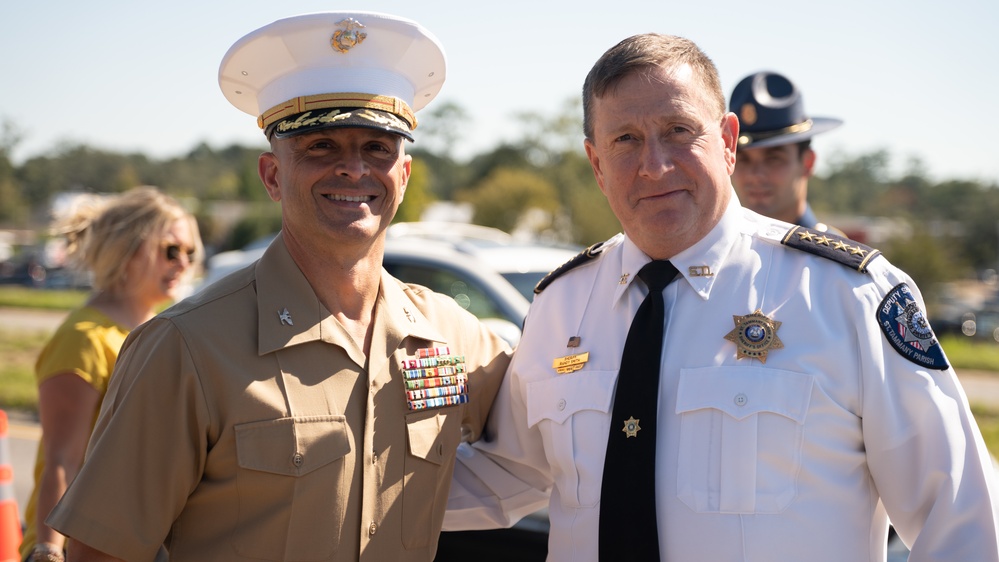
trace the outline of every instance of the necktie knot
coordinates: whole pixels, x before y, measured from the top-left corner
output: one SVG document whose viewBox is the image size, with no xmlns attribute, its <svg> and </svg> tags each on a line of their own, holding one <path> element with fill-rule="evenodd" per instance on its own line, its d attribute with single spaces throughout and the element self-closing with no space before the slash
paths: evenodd
<svg viewBox="0 0 999 562">
<path fill-rule="evenodd" d="M 654 260 L 645 265 L 638 273 L 639 278 L 644 282 L 651 292 L 661 292 L 675 277 L 678 271 L 668 260 Z"/>
</svg>

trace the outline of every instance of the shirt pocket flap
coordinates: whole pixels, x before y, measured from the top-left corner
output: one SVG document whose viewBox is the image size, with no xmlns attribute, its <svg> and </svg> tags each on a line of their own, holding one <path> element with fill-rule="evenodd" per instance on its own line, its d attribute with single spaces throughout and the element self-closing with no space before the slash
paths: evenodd
<svg viewBox="0 0 999 562">
<path fill-rule="evenodd" d="M 237 454 L 239 464 L 242 468 L 290 476 L 301 476 L 342 458 L 351 451 L 345 417 L 333 415 L 292 418 L 285 418 L 240 424 L 235 427 Z"/>
<path fill-rule="evenodd" d="M 407 416 L 406 424 L 410 454 L 416 457 L 438 464 L 442 464 L 444 457 L 444 443 L 442 437 L 442 430 L 447 419 L 447 414 L 439 411 L 432 412 L 421 412 Z"/>
<path fill-rule="evenodd" d="M 694 369 L 681 369 L 677 395 L 676 414 L 702 409 L 713 409 L 721 411 L 738 420 L 763 412 L 774 413 L 788 418 L 800 424 L 804 422 L 809 405 L 814 377 L 796 372 L 758 367 L 713 367 Z"/>
<path fill-rule="evenodd" d="M 570 374 L 528 383 L 526 388 L 527 410 L 527 423 L 530 428 L 545 419 L 561 424 L 574 414 L 584 410 L 594 410 L 606 413 L 610 411 L 618 371 L 581 371 Z"/>
</svg>

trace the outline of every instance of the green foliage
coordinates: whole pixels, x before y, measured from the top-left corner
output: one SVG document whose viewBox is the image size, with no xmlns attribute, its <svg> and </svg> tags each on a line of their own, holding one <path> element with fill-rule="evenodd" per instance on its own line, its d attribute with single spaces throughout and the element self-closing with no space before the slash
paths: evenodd
<svg viewBox="0 0 999 562">
<path fill-rule="evenodd" d="M 987 448 L 993 456 L 999 456 L 999 408 L 991 405 L 986 405 L 979 403 L 972 403 L 971 408 L 972 412 L 981 432 Z"/>
<path fill-rule="evenodd" d="M 986 341 L 976 340 L 963 336 L 945 335 L 940 337 L 940 343 L 951 363 L 958 372 L 967 370 L 995 372 L 999 373 L 999 345 Z"/>
<path fill-rule="evenodd" d="M 44 290 L 12 285 L 0 286 L 0 307 L 14 307 L 53 310 L 69 310 L 81 306 L 87 298 L 89 293 L 81 290 Z"/>
<path fill-rule="evenodd" d="M 493 227 L 509 232 L 513 231 L 518 225 L 525 212 L 530 209 L 538 209 L 552 216 L 559 206 L 556 190 L 550 183 L 535 173 L 522 169 L 498 168 L 472 189 L 458 193 L 459 200 L 470 202 L 474 208 L 473 223 Z M 550 220 L 546 227 L 551 228 Z"/>
<path fill-rule="evenodd" d="M 242 248 L 248 244 L 265 236 L 280 231 L 282 224 L 282 219 L 279 205 L 273 204 L 271 205 L 258 205 L 237 222 L 233 228 L 227 242 L 220 250 L 225 250 Z"/>
<path fill-rule="evenodd" d="M 404 197 L 392 222 L 414 222 L 418 221 L 429 204 L 435 200 L 429 186 L 429 173 L 426 164 L 420 159 L 413 158 L 411 173 Z"/>
<path fill-rule="evenodd" d="M 972 273 L 967 265 L 962 261 L 960 256 L 950 250 L 956 245 L 945 237 L 934 237 L 927 228 L 912 227 L 911 232 L 890 238 L 887 242 L 881 245 L 882 252 L 893 264 L 909 274 L 922 290 L 924 299 L 931 302 L 936 300 L 935 288 L 944 282 Z"/>
<path fill-rule="evenodd" d="M 44 331 L 33 331 L 29 332 L 0 329 L 0 408 L 36 410 L 38 397 L 34 374 L 34 364 L 39 353 L 50 335 Z"/>
<path fill-rule="evenodd" d="M 448 159 L 453 158 L 453 148 L 460 142 L 465 126 L 471 117 L 464 107 L 452 101 L 444 101 L 434 104 L 427 112 L 422 112 L 419 118 L 419 126 L 416 134 L 419 147 L 424 150 L 431 151 Z"/>
</svg>

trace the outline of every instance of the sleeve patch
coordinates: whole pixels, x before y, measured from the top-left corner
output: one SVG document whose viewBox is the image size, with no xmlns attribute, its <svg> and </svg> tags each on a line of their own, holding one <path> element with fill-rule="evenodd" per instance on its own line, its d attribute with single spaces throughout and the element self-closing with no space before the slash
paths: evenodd
<svg viewBox="0 0 999 562">
<path fill-rule="evenodd" d="M 784 236 L 781 242 L 784 245 L 829 259 L 848 266 L 862 273 L 866 272 L 867 265 L 880 254 L 880 251 L 860 243 L 830 232 L 823 232 L 799 226 L 794 226 Z"/>
<path fill-rule="evenodd" d="M 914 298 L 907 284 L 901 283 L 892 289 L 882 301 L 877 310 L 877 320 L 890 345 L 906 359 L 924 368 L 939 370 L 946 370 L 949 365 L 925 315 Z"/>
</svg>

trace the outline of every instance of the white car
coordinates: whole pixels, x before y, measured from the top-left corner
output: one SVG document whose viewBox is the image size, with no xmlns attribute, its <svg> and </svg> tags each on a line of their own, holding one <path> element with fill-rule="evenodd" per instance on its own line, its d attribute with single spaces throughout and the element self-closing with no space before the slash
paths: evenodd
<svg viewBox="0 0 999 562">
<path fill-rule="evenodd" d="M 398 223 L 388 228 L 383 265 L 388 272 L 400 280 L 425 286 L 437 292 L 451 296 L 460 305 L 471 312 L 512 345 L 519 342 L 522 324 L 533 296 L 533 288 L 542 277 L 577 254 L 580 249 L 518 242 L 508 234 L 496 229 L 460 223 L 423 222 L 419 223 Z M 242 249 L 217 254 L 208 260 L 201 288 L 259 259 L 275 235 L 270 235 L 253 242 Z"/>
</svg>

